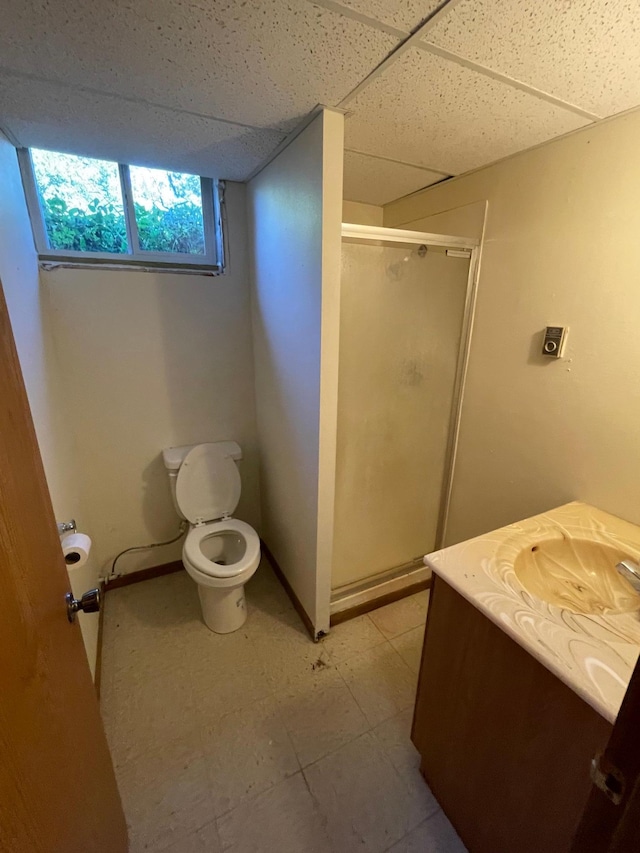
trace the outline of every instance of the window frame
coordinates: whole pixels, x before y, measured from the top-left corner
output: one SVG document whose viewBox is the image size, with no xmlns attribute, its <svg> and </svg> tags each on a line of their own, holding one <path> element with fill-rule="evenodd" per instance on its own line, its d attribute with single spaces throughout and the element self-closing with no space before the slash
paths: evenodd
<svg viewBox="0 0 640 853">
<path fill-rule="evenodd" d="M 17 152 L 27 206 L 31 222 L 36 250 L 40 261 L 45 264 L 90 265 L 121 267 L 186 269 L 196 271 L 219 273 L 224 272 L 224 242 L 223 225 L 224 183 L 200 176 L 205 254 L 200 255 L 183 253 L 147 251 L 140 248 L 129 168 L 129 164 L 117 163 L 118 168 L 129 252 L 125 253 L 97 252 L 60 249 L 52 249 L 50 246 L 30 149 L 21 147 Z"/>
</svg>

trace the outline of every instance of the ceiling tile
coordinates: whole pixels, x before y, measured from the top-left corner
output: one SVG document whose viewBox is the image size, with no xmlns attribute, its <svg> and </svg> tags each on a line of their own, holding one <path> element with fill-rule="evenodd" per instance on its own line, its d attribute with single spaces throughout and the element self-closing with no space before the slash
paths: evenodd
<svg viewBox="0 0 640 853">
<path fill-rule="evenodd" d="M 344 156 L 344 182 L 343 195 L 346 200 L 382 205 L 430 185 L 443 179 L 444 175 L 401 163 L 394 162 L 347 150 Z"/>
<path fill-rule="evenodd" d="M 143 165 L 153 166 L 232 180 L 244 180 L 276 147 L 284 137 L 280 132 L 266 129 L 254 129 L 120 99 L 113 96 L 99 96 L 63 86 L 0 74 L 0 127 L 4 127 L 24 146 L 41 147 Z"/>
<path fill-rule="evenodd" d="M 340 5 L 376 20 L 384 24 L 395 27 L 406 32 L 410 32 L 419 24 L 442 5 L 442 0 L 338 0 Z"/>
<path fill-rule="evenodd" d="M 589 123 L 586 119 L 494 79 L 419 49 L 411 49 L 371 82 L 349 105 L 353 113 L 346 121 L 346 147 L 455 174 L 483 165 Z"/>
<path fill-rule="evenodd" d="M 428 33 L 429 41 L 599 115 L 606 116 L 640 104 L 640 8 L 636 0 L 557 0 L 548 3 L 536 0 L 463 0 Z"/>
<path fill-rule="evenodd" d="M 336 105 L 397 45 L 397 38 L 304 0 L 210 0 L 204 3 L 148 0 L 90 3 L 77 0 L 3 0 L 0 52 L 3 66 L 50 79 L 136 97 L 250 125 L 289 130 L 317 104 Z"/>
</svg>

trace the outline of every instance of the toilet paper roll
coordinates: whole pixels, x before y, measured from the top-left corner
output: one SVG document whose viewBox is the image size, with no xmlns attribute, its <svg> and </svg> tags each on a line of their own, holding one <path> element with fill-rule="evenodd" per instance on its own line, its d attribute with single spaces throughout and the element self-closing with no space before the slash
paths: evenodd
<svg viewBox="0 0 640 853">
<path fill-rule="evenodd" d="M 63 538 L 61 543 L 65 561 L 68 566 L 78 567 L 84 565 L 87 561 L 90 551 L 92 543 L 90 537 L 85 534 L 80 533 L 68 534 Z"/>
</svg>

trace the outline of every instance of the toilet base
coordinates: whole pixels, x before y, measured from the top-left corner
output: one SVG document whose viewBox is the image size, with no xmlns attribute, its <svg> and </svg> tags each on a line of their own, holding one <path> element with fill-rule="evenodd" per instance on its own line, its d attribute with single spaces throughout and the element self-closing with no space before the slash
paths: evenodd
<svg viewBox="0 0 640 853">
<path fill-rule="evenodd" d="M 203 620 L 209 629 L 214 632 L 223 634 L 232 632 L 239 629 L 245 623 L 247 615 L 244 585 L 228 588 L 209 587 L 198 584 L 198 591 L 202 609 Z"/>
</svg>

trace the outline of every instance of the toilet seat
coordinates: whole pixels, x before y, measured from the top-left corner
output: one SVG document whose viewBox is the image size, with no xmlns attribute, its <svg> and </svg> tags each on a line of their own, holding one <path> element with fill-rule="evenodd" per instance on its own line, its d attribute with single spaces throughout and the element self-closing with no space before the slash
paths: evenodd
<svg viewBox="0 0 640 853">
<path fill-rule="evenodd" d="M 186 454 L 178 473 L 176 483 L 176 499 L 179 509 L 187 520 L 196 525 L 231 516 L 238 504 L 241 492 L 241 481 L 237 467 L 230 454 L 217 443 L 209 443 L 195 446 Z"/>
<path fill-rule="evenodd" d="M 194 526 L 188 533 L 183 546 L 183 555 L 195 570 L 210 578 L 234 578 L 249 569 L 253 570 L 257 566 L 260 556 L 260 540 L 254 529 L 248 524 L 232 517 Z M 245 541 L 245 551 L 240 560 L 228 565 L 219 564 L 207 558 L 201 550 L 201 544 L 203 540 L 226 532 L 232 532 L 240 535 Z"/>
</svg>

